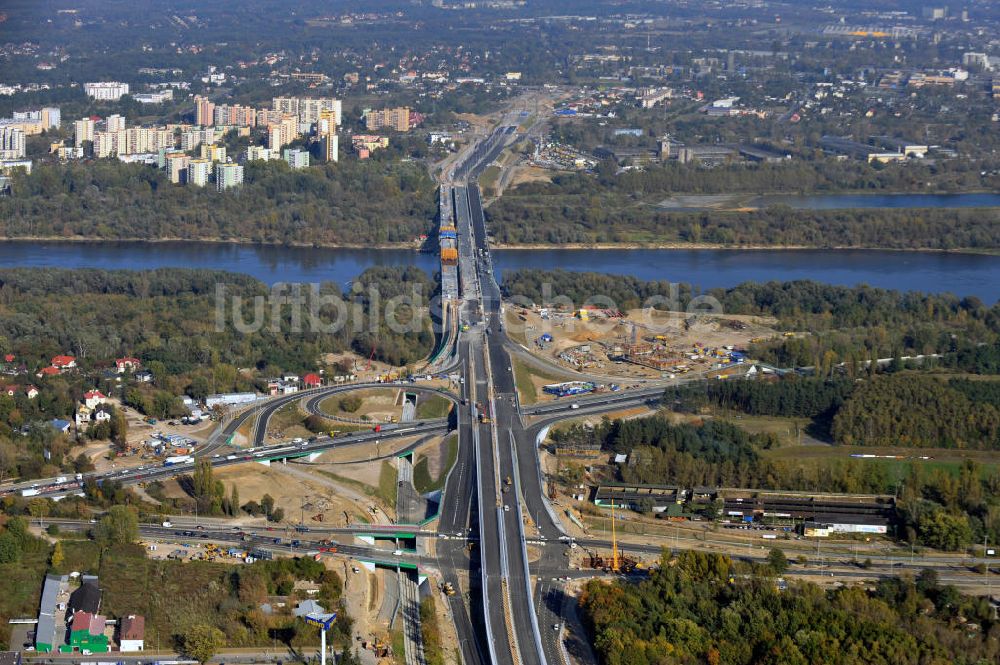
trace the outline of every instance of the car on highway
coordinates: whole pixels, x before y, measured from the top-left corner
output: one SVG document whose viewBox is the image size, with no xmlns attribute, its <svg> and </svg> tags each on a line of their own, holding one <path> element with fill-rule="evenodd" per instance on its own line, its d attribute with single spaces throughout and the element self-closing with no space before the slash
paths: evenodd
<svg viewBox="0 0 1000 665">
<path fill-rule="evenodd" d="M 399 549 L 393 551 L 393 556 L 401 556 L 403 553 L 403 551 Z"/>
<path fill-rule="evenodd" d="M 570 409 L 576 410 L 574 409 L 579 409 L 580 407 L 578 403 L 574 403 L 570 405 Z"/>
</svg>

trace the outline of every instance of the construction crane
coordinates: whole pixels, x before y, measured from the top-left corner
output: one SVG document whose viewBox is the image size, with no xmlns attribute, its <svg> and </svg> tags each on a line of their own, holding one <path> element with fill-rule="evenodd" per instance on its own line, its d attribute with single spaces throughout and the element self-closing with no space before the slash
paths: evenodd
<svg viewBox="0 0 1000 665">
<path fill-rule="evenodd" d="M 377 349 L 377 341 L 373 342 L 373 343 L 371 352 L 366 365 L 366 371 L 370 371 L 371 369 L 373 359 Z"/>
<path fill-rule="evenodd" d="M 615 503 L 614 498 L 612 495 L 611 508 L 612 542 L 612 555 L 611 568 L 612 572 L 617 573 L 621 571 L 621 564 L 617 542 L 616 532 L 615 511 Z M 635 330 L 633 325 L 633 335 Z"/>
</svg>

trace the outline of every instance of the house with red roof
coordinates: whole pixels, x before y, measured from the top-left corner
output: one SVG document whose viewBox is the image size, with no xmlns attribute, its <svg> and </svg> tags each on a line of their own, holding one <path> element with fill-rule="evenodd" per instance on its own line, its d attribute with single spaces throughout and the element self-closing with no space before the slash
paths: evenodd
<svg viewBox="0 0 1000 665">
<path fill-rule="evenodd" d="M 116 369 L 117 373 L 122 374 L 131 371 L 133 372 L 139 369 L 141 366 L 139 359 L 131 357 L 116 358 Z"/>
<path fill-rule="evenodd" d="M 98 390 L 92 390 L 85 393 L 83 398 L 83 402 L 88 409 L 94 409 L 97 405 L 106 403 L 107 397 Z"/>
<path fill-rule="evenodd" d="M 49 366 L 41 369 L 36 375 L 39 379 L 40 378 L 48 377 L 58 375 L 62 372 L 59 368 L 53 366 Z"/>
<path fill-rule="evenodd" d="M 311 388 L 318 387 L 322 385 L 322 381 L 321 377 L 317 374 L 313 373 L 308 373 L 302 378 L 302 382 L 305 388 Z"/>
<path fill-rule="evenodd" d="M 28 385 L 25 391 L 28 399 L 33 399 L 37 397 L 40 391 L 33 385 Z"/>
<path fill-rule="evenodd" d="M 10 363 L 14 361 L 16 357 L 15 354 L 9 353 L 4 356 L 5 362 Z"/>
<path fill-rule="evenodd" d="M 77 365 L 75 357 L 67 355 L 58 355 L 53 357 L 50 365 L 60 370 L 72 369 L 77 367 Z"/>
<path fill-rule="evenodd" d="M 14 397 L 16 393 L 16 386 L 7 386 L 6 390 L 6 394 L 10 397 Z"/>
</svg>

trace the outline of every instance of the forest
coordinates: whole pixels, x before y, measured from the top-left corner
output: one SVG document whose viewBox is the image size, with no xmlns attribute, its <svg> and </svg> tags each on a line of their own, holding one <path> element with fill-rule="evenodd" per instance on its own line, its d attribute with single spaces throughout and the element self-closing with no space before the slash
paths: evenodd
<svg viewBox="0 0 1000 665">
<path fill-rule="evenodd" d="M 430 232 L 436 211 L 435 187 L 422 167 L 415 163 L 389 163 L 352 160 L 292 171 L 284 161 L 252 162 L 245 165 L 244 186 L 237 191 L 216 192 L 214 188 L 170 184 L 165 173 L 142 164 L 125 164 L 112 160 L 98 160 L 87 164 L 37 165 L 30 174 L 20 173 L 13 178 L 12 196 L 0 198 L 0 237 L 52 237 L 56 238 L 225 240 L 262 243 L 366 246 L 387 243 L 406 243 Z"/>
<path fill-rule="evenodd" d="M 640 582 L 591 580 L 586 585 L 580 601 L 584 621 L 602 665 L 835 665 L 984 665 L 1000 659 L 1000 628 L 986 599 L 962 595 L 955 587 L 940 583 L 935 572 L 927 569 L 914 578 L 882 578 L 870 588 L 854 586 L 825 590 L 810 582 L 789 581 L 783 590 L 766 567 L 737 564 L 724 555 L 688 551 L 671 560 L 664 553 L 659 566 Z"/>
<path fill-rule="evenodd" d="M 913 371 L 893 371 L 891 365 L 884 374 L 871 375 L 867 381 L 841 376 L 831 379 L 792 376 L 777 380 L 711 382 L 679 386 L 665 391 L 665 400 L 679 410 L 700 413 L 707 406 L 755 415 L 808 418 L 814 420 L 810 428 L 812 434 L 842 445 L 951 448 L 975 450 L 1000 450 L 1000 381 L 975 381 L 920 374 Z"/>
</svg>

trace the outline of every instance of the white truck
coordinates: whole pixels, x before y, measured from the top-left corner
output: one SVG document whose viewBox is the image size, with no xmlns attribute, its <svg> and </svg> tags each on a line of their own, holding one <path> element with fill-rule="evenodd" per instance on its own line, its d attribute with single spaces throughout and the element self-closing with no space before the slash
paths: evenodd
<svg viewBox="0 0 1000 665">
<path fill-rule="evenodd" d="M 31 488 L 22 490 L 21 495 L 24 497 L 36 496 L 41 492 L 36 488 Z"/>
<path fill-rule="evenodd" d="M 164 461 L 164 466 L 171 466 L 183 464 L 193 461 L 193 457 L 189 455 L 185 455 L 181 456 L 177 456 L 167 457 Z"/>
</svg>

